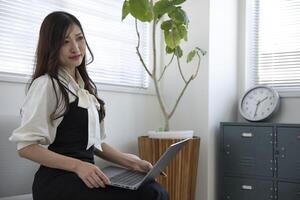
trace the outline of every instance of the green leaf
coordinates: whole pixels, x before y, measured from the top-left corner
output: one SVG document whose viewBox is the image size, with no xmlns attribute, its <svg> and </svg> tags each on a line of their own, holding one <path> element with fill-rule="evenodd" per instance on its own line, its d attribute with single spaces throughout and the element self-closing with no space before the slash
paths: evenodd
<svg viewBox="0 0 300 200">
<path fill-rule="evenodd" d="M 164 21 L 161 25 L 161 29 L 163 30 L 167 30 L 166 31 L 171 29 L 172 27 L 172 23 L 173 25 L 172 20 L 166 20 L 168 21 Z"/>
<path fill-rule="evenodd" d="M 177 8 L 168 13 L 168 16 L 175 21 L 175 22 L 179 24 L 183 24 L 188 25 L 189 21 L 187 16 L 184 10 L 183 10 L 179 7 L 177 7 Z"/>
<path fill-rule="evenodd" d="M 191 62 L 193 59 L 196 53 L 196 50 L 192 50 L 191 53 L 190 51 L 187 57 L 187 63 Z"/>
<path fill-rule="evenodd" d="M 175 55 L 180 58 L 181 56 L 182 58 L 183 53 L 182 48 L 181 50 L 180 46 L 177 46 L 175 50 Z"/>
<path fill-rule="evenodd" d="M 179 33 L 181 38 L 183 38 L 186 42 L 187 40 L 187 31 L 185 26 L 184 25 L 180 25 L 178 28 Z"/>
<path fill-rule="evenodd" d="M 205 56 L 207 52 L 207 51 L 200 49 L 202 48 L 196 47 L 197 50 L 201 52 L 202 56 Z"/>
<path fill-rule="evenodd" d="M 154 11 L 155 15 L 157 18 L 161 18 L 164 14 L 169 12 L 175 8 L 175 6 L 173 6 L 174 3 L 168 0 L 161 0 L 157 2 L 156 2 L 154 6 Z"/>
<path fill-rule="evenodd" d="M 167 54 L 170 54 L 174 52 L 176 50 L 169 47 L 170 46 L 166 46 L 166 50 L 165 48 Z"/>
<path fill-rule="evenodd" d="M 172 38 L 172 36 L 171 31 L 167 30 L 165 32 L 164 30 L 164 35 L 165 41 L 167 45 L 168 46 L 172 49 L 176 48 L 175 47 L 175 44 Z"/>
<path fill-rule="evenodd" d="M 187 0 L 173 0 L 173 3 L 176 5 L 182 4 L 182 3 L 186 1 Z"/>
<path fill-rule="evenodd" d="M 167 45 L 168 46 L 173 49 L 177 47 L 179 45 L 180 41 L 181 40 L 180 35 L 178 31 L 179 30 L 175 28 L 171 28 L 173 29 L 167 30 L 164 31 L 165 41 Z"/>
<path fill-rule="evenodd" d="M 148 21 L 148 22 L 152 20 L 153 18 L 153 12 L 152 7 L 149 1 L 147 0 L 129 0 L 130 8 L 130 12 L 132 15 L 134 17 L 143 22 Z"/>
<path fill-rule="evenodd" d="M 124 20 L 129 13 L 130 11 L 130 6 L 129 1 L 125 0 L 123 4 L 122 11 L 122 20 Z"/>
</svg>

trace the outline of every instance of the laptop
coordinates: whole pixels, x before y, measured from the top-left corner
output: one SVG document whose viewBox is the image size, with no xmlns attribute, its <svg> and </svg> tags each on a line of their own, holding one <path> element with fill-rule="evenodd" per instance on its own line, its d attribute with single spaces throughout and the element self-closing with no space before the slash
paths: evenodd
<svg viewBox="0 0 300 200">
<path fill-rule="evenodd" d="M 114 166 L 109 166 L 102 169 L 103 173 L 109 178 L 111 183 L 110 185 L 113 186 L 129 189 L 133 190 L 137 190 L 142 184 L 154 179 L 160 174 L 161 174 L 170 162 L 182 148 L 190 139 L 191 138 L 187 138 L 171 145 L 170 146 L 155 164 L 151 170 L 147 173 L 145 173 L 134 171 L 120 167 Z"/>
</svg>

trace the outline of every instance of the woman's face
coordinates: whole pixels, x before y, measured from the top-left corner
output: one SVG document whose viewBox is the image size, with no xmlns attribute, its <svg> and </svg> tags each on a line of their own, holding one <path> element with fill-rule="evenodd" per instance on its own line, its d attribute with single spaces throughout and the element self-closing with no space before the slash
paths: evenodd
<svg viewBox="0 0 300 200">
<path fill-rule="evenodd" d="M 67 30 L 64 42 L 59 52 L 59 57 L 60 65 L 71 70 L 75 69 L 75 68 L 81 64 L 83 59 L 85 55 L 86 47 L 86 43 L 83 34 L 80 29 L 79 26 L 75 25 L 71 25 Z"/>
</svg>

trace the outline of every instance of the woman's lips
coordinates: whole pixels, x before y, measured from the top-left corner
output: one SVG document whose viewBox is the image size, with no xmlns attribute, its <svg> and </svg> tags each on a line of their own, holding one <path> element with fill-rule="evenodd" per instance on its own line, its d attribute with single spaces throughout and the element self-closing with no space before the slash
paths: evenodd
<svg viewBox="0 0 300 200">
<path fill-rule="evenodd" d="M 79 55 L 70 56 L 69 59 L 77 60 L 78 59 L 81 57 L 81 54 L 77 54 Z"/>
</svg>

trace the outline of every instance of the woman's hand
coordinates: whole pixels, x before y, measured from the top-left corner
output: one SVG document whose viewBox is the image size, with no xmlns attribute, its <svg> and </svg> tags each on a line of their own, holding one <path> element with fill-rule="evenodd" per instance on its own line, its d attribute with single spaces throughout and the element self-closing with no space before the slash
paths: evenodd
<svg viewBox="0 0 300 200">
<path fill-rule="evenodd" d="M 145 160 L 142 160 L 137 156 L 133 154 L 125 154 L 132 159 L 134 159 L 134 160 L 131 165 L 130 168 L 133 170 L 143 172 L 147 172 L 153 168 L 152 164 L 149 162 Z"/>
<path fill-rule="evenodd" d="M 110 182 L 108 178 L 98 167 L 93 164 L 87 162 L 81 161 L 76 167 L 75 172 L 89 188 L 98 188 L 100 187 L 105 188 L 105 185 L 110 184 Z"/>
<path fill-rule="evenodd" d="M 146 172 L 150 171 L 153 167 L 151 163 L 145 160 L 137 160 L 135 164 L 132 166 L 133 170 L 142 172 Z"/>
</svg>

